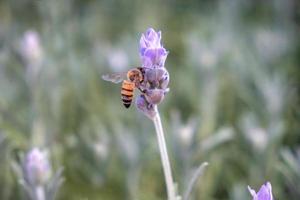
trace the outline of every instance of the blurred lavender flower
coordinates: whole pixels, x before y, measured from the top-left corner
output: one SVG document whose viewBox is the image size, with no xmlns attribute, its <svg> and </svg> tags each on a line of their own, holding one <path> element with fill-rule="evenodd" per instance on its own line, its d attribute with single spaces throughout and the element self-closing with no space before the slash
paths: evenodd
<svg viewBox="0 0 300 200">
<path fill-rule="evenodd" d="M 257 81 L 257 84 L 264 98 L 267 110 L 271 115 L 272 117 L 279 116 L 280 116 L 285 105 L 287 100 L 286 96 L 286 92 L 287 90 L 284 77 L 277 75 L 272 75 L 274 76 L 270 76 L 270 78 L 264 78 Z"/>
<path fill-rule="evenodd" d="M 14 169 L 20 178 L 19 182 L 23 187 L 31 200 L 54 200 L 57 192 L 63 181 L 63 178 L 61 177 L 62 171 L 61 167 L 52 177 L 52 171 L 50 161 L 49 161 L 47 152 L 36 148 L 31 149 L 26 155 L 24 159 L 22 159 L 21 165 L 14 163 L 13 164 Z"/>
<path fill-rule="evenodd" d="M 135 166 L 139 159 L 140 154 L 139 156 L 140 151 L 138 141 L 136 137 L 131 134 L 126 133 L 126 131 L 124 132 L 125 129 L 122 130 L 124 131 L 118 131 L 117 137 L 118 147 L 120 148 L 120 152 L 124 155 L 121 156 L 125 159 L 123 160 L 129 163 L 126 164 L 130 165 L 134 165 Z M 123 134 L 120 134 L 121 133 Z"/>
<path fill-rule="evenodd" d="M 211 68 L 217 64 L 218 60 L 218 56 L 216 52 L 214 51 L 216 50 L 204 49 L 203 48 L 203 52 L 199 55 L 197 56 L 199 56 L 199 60 L 200 66 L 204 66 L 203 67 L 208 69 Z"/>
<path fill-rule="evenodd" d="M 125 71 L 126 66 L 130 65 L 129 64 L 129 61 L 128 54 L 124 51 L 118 48 L 113 48 L 108 50 L 110 51 L 107 54 L 107 60 L 109 65 L 113 70 L 114 71 Z"/>
<path fill-rule="evenodd" d="M 161 41 L 161 32 L 156 32 L 154 29 L 150 28 L 142 35 L 140 41 L 140 54 L 142 62 L 142 66 L 145 72 L 144 75 L 144 80 L 141 85 L 141 89 L 145 92 L 136 99 L 136 105 L 138 109 L 152 120 L 156 112 L 153 106 L 161 103 L 165 95 L 169 90 L 168 86 L 169 80 L 169 75 L 168 71 L 164 67 L 165 61 L 169 52 L 162 46 Z"/>
<path fill-rule="evenodd" d="M 272 191 L 272 187 L 270 183 L 271 182 L 266 182 L 266 183 L 262 185 L 260 189 L 257 193 L 252 189 L 248 186 L 248 189 L 251 194 L 253 198 L 253 200 L 273 200 Z"/>
<path fill-rule="evenodd" d="M 263 128 L 256 119 L 255 115 L 252 113 L 248 113 L 243 116 L 240 124 L 244 135 L 247 140 L 252 146 L 254 151 L 255 151 L 259 153 L 265 152 L 264 151 L 268 145 L 269 139 L 269 134 L 267 130 L 268 129 Z"/>
<path fill-rule="evenodd" d="M 26 76 L 28 83 L 31 87 L 35 87 L 38 78 L 41 71 L 42 64 L 43 58 L 43 50 L 38 32 L 31 30 L 27 30 L 29 31 L 26 31 L 21 39 L 20 44 L 20 53 L 25 62 L 26 68 Z"/>
<path fill-rule="evenodd" d="M 21 40 L 21 49 L 20 47 L 21 54 L 27 62 L 31 64 L 34 63 L 38 63 L 40 62 L 42 58 L 43 52 L 41 45 L 40 38 L 39 34 L 35 31 L 31 30 L 29 30 L 25 32 L 23 37 Z"/>
<path fill-rule="evenodd" d="M 24 170 L 25 168 L 25 174 L 28 181 L 33 185 L 42 185 L 46 183 L 49 179 L 51 174 L 51 167 L 49 162 L 47 153 L 38 149 L 39 148 L 33 148 L 26 156 Z"/>
<path fill-rule="evenodd" d="M 274 30 L 274 31 L 266 29 L 258 29 L 255 34 L 255 38 L 254 42 L 259 54 L 264 60 L 265 61 L 271 61 L 278 58 L 282 55 L 287 51 L 289 50 L 290 44 L 292 40 L 292 36 L 291 38 L 288 33 L 285 31 Z"/>
<path fill-rule="evenodd" d="M 110 142 L 108 136 L 103 136 L 102 138 L 98 140 L 93 144 L 93 148 L 95 153 L 98 158 L 102 160 L 106 160 L 108 158 L 109 154 L 109 144 Z"/>
</svg>

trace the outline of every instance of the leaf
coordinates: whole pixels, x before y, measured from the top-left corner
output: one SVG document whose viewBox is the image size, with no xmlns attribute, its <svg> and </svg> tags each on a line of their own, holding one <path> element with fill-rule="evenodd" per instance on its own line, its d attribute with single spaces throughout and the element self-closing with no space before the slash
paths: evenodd
<svg viewBox="0 0 300 200">
<path fill-rule="evenodd" d="M 191 194 L 192 190 L 197 182 L 197 181 L 203 173 L 205 169 L 208 164 L 209 163 L 205 162 L 203 163 L 197 168 L 192 177 L 188 185 L 183 197 L 183 200 L 188 200 Z"/>
</svg>

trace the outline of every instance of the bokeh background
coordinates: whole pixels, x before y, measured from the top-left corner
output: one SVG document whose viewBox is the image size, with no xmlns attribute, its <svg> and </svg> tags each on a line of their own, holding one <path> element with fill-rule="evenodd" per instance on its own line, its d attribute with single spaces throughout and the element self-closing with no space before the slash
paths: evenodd
<svg viewBox="0 0 300 200">
<path fill-rule="evenodd" d="M 18 183 L 18 179 L 11 167 L 13 162 L 19 162 L 19 154 L 26 152 L 33 147 L 41 147 L 48 150 L 54 171 L 63 165 L 65 181 L 56 199 L 89 200 L 138 200 L 166 200 L 165 186 L 153 123 L 133 106 L 128 110 L 123 107 L 120 98 L 120 86 L 100 80 L 101 74 L 125 71 L 140 64 L 138 49 L 140 35 L 149 27 L 162 31 L 163 45 L 170 52 L 165 66 L 170 72 L 170 91 L 159 107 L 161 114 L 174 176 L 180 192 L 184 191 L 194 169 L 206 160 L 210 164 L 195 186 L 192 199 L 212 200 L 219 199 L 251 199 L 247 184 L 257 190 L 265 181 L 271 181 L 275 199 L 300 199 L 300 59 L 300 17 L 299 0 L 205 0 L 167 1 L 113 0 L 21 0 L 1 0 L 0 5 L 0 200 L 26 199 L 26 195 Z"/>
</svg>

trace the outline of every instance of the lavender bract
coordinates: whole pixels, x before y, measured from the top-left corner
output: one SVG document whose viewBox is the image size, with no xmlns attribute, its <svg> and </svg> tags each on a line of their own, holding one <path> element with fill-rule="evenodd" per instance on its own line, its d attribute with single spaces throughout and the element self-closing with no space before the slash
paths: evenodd
<svg viewBox="0 0 300 200">
<path fill-rule="evenodd" d="M 154 117 L 155 113 L 153 106 L 161 103 L 164 98 L 165 94 L 169 91 L 168 85 L 169 81 L 169 75 L 168 71 L 164 67 L 168 52 L 161 44 L 161 31 L 156 32 L 154 29 L 150 28 L 142 35 L 140 41 L 140 48 L 139 52 L 141 57 L 142 65 L 145 72 L 144 76 L 144 80 L 140 87 L 144 90 L 144 94 L 140 95 L 136 100 L 136 104 L 137 108 L 141 111 L 147 116 L 152 119 Z"/>
<path fill-rule="evenodd" d="M 140 54 L 142 61 L 142 67 L 154 68 L 159 67 L 164 67 L 164 64 L 167 57 L 168 53 L 161 43 L 161 32 L 156 32 L 154 29 L 150 28 L 145 32 L 147 33 L 142 34 L 140 41 Z"/>
<path fill-rule="evenodd" d="M 248 185 L 248 189 L 251 194 L 253 198 L 253 200 L 274 200 L 272 194 L 272 187 L 270 183 L 271 182 L 267 182 L 261 186 L 260 190 L 256 193 L 255 190 L 251 189 Z"/>
<path fill-rule="evenodd" d="M 156 113 L 152 105 L 149 104 L 145 98 L 145 95 L 140 95 L 140 96 L 136 98 L 136 107 L 148 117 L 151 119 L 155 116 Z"/>
</svg>

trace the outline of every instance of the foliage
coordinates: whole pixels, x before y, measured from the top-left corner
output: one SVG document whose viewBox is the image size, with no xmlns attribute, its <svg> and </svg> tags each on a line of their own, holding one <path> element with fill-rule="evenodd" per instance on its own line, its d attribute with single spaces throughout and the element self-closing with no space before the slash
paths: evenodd
<svg viewBox="0 0 300 200">
<path fill-rule="evenodd" d="M 271 181 L 274 199 L 299 199 L 299 178 L 300 119 L 299 100 L 300 82 L 299 3 L 295 0 L 279 1 L 275 0 L 261 1 L 231 0 L 198 1 L 194 0 L 182 1 L 115 1 L 37 0 L 13 1 L 5 0 L 0 2 L 0 163 L 0 200 L 27 199 L 10 165 L 18 159 L 18 155 L 36 146 L 48 149 L 54 170 L 63 165 L 63 176 L 65 180 L 56 199 L 101 199 L 108 200 L 131 199 L 148 200 L 165 199 L 166 192 L 153 125 L 136 108 L 124 109 L 120 97 L 120 86 L 107 83 L 99 78 L 105 73 L 124 71 L 140 64 L 138 49 L 140 34 L 150 27 L 163 31 L 164 47 L 170 51 L 165 66 L 170 75 L 169 91 L 160 107 L 169 154 L 179 192 L 185 189 L 195 169 L 206 160 L 209 164 L 192 191 L 192 199 L 210 200 L 215 199 L 251 199 L 247 186 L 257 189 L 267 181 Z"/>
</svg>

